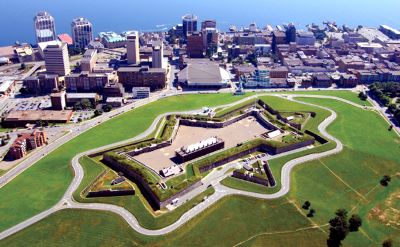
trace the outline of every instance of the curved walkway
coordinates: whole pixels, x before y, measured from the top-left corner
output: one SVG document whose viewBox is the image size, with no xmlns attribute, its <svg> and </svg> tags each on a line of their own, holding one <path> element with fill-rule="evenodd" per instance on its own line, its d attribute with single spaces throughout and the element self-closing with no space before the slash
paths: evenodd
<svg viewBox="0 0 400 247">
<path fill-rule="evenodd" d="M 146 131 L 137 137 L 124 141 L 105 146 L 76 155 L 72 161 L 72 165 L 75 175 L 71 184 L 61 200 L 53 207 L 23 222 L 0 233 L 0 240 L 20 231 L 35 223 L 60 210 L 67 209 L 84 209 L 93 210 L 110 211 L 119 215 L 136 231 L 145 235 L 161 235 L 169 233 L 178 228 L 190 220 L 222 198 L 231 195 L 243 195 L 263 199 L 275 199 L 286 195 L 290 189 L 290 173 L 294 167 L 305 162 L 325 157 L 340 152 L 343 148 L 343 144 L 336 138 L 326 132 L 326 128 L 336 119 L 337 115 L 335 112 L 328 108 L 309 103 L 293 100 L 292 97 L 306 97 L 335 99 L 352 105 L 363 109 L 363 107 L 353 102 L 340 98 L 331 96 L 307 95 L 285 94 L 265 94 L 261 95 L 255 95 L 225 106 L 231 106 L 250 99 L 265 95 L 269 95 L 281 97 L 285 96 L 289 96 L 289 100 L 327 110 L 332 114 L 317 127 L 323 136 L 337 144 L 334 149 L 320 153 L 311 154 L 291 160 L 284 165 L 281 172 L 281 188 L 278 192 L 271 194 L 262 194 L 243 191 L 226 187 L 218 183 L 223 178 L 220 178 L 213 184 L 215 188 L 215 193 L 202 202 L 185 213 L 174 223 L 164 228 L 156 230 L 150 230 L 141 226 L 133 214 L 124 208 L 115 205 L 96 203 L 78 203 L 73 200 L 73 194 L 78 188 L 83 178 L 84 174 L 83 168 L 79 163 L 79 159 L 85 155 L 103 150 L 114 146 L 128 143 L 145 137 L 154 131 L 157 126 L 158 121 L 163 117 L 169 114 L 177 114 L 177 112 L 173 113 L 165 113 L 157 117 Z"/>
</svg>

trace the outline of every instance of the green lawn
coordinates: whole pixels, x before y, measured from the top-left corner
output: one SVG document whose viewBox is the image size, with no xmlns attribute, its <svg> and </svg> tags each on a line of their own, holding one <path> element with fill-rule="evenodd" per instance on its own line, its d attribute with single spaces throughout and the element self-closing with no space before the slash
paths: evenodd
<svg viewBox="0 0 400 247">
<path fill-rule="evenodd" d="M 222 199 L 211 208 L 205 211 L 198 217 L 189 222 L 177 231 L 160 237 L 151 237 L 138 234 L 132 230 L 121 218 L 106 212 L 102 212 L 75 210 L 67 210 L 59 212 L 36 224 L 27 231 L 20 232 L 3 241 L 4 246 L 10 245 L 15 246 L 51 246 L 80 246 L 83 242 L 87 246 L 187 246 L 232 246 L 252 237 L 262 234 L 273 234 L 277 240 L 282 232 L 294 232 L 311 227 L 311 222 L 290 203 L 285 199 L 270 201 L 258 200 L 245 197 L 232 197 Z M 325 234 L 320 230 L 311 234 L 318 239 L 325 239 Z M 301 246 L 310 246 L 308 242 L 304 240 Z M 277 244 L 272 246 L 280 246 L 278 240 Z"/>
<path fill-rule="evenodd" d="M 364 101 L 359 98 L 357 93 L 353 92 L 349 90 L 314 90 L 312 91 L 300 91 L 280 92 L 275 92 L 273 93 L 282 94 L 297 94 L 302 95 L 300 94 L 315 95 L 320 95 L 333 96 L 345 99 L 360 105 L 364 106 L 364 105 L 368 106 L 372 106 L 370 102 L 368 101 Z"/>
<path fill-rule="evenodd" d="M 186 246 L 190 245 L 201 246 L 230 246 L 240 243 L 244 245 L 264 245 L 268 243 L 272 246 L 290 245 L 294 243 L 298 246 L 324 246 L 327 235 L 318 229 L 308 229 L 312 224 L 303 214 L 302 210 L 296 209 L 306 200 L 310 200 L 317 212 L 312 221 L 319 225 L 325 225 L 336 209 L 342 207 L 360 214 L 363 219 L 362 233 L 351 233 L 345 241 L 345 246 L 377 246 L 386 238 L 391 237 L 399 243 L 399 230 L 394 227 L 387 227 L 373 217 L 368 217 L 372 208 L 378 206 L 399 188 L 399 179 L 395 177 L 389 187 L 383 188 L 378 184 L 381 175 L 398 173 L 400 164 L 399 147 L 400 139 L 387 130 L 387 124 L 377 113 L 360 109 L 332 100 L 307 98 L 302 100 L 330 107 L 339 114 L 337 121 L 328 128 L 329 132 L 341 139 L 345 146 L 345 150 L 339 154 L 302 165 L 293 171 L 292 187 L 289 197 L 271 201 L 260 200 L 244 197 L 235 197 L 225 198 L 177 231 L 165 236 L 157 237 L 142 236 L 132 231 L 122 219 L 109 213 L 75 210 L 62 211 L 3 241 L 4 246 L 19 246 L 28 244 L 34 246 L 63 245 L 77 246 L 83 243 L 94 246 L 110 245 L 114 246 L 135 245 L 168 246 Z M 53 166 L 43 167 L 48 168 L 46 176 L 54 176 L 58 179 L 63 178 Z M 8 197 L 2 188 L 0 192 L 0 196 L 13 206 L 18 206 L 14 198 Z M 5 212 L 1 203 L 1 219 L 9 219 L 10 211 Z M 27 195 L 20 190 L 12 195 L 19 198 Z M 19 180 L 13 187 L 21 186 L 23 180 Z M 43 169 L 38 169 L 33 175 L 38 176 Z M 37 164 L 19 177 L 21 177 L 39 165 Z M 318 123 L 307 123 L 315 129 Z M 30 198 L 46 198 L 38 194 Z M 287 200 L 294 201 L 297 207 Z M 35 204 L 35 200 L 31 200 L 30 204 Z M 275 166 L 272 160 L 271 169 Z M 23 203 L 29 201 L 22 198 Z M 24 184 L 22 188 L 30 185 Z M 53 189 L 47 186 L 47 190 Z"/>
<path fill-rule="evenodd" d="M 129 196 L 94 198 L 85 198 L 80 195 L 80 192 L 85 189 L 85 185 L 91 184 L 104 169 L 102 165 L 86 157 L 82 157 L 81 162 L 85 172 L 84 182 L 83 180 L 80 187 L 74 194 L 74 199 L 79 202 L 100 203 L 106 203 L 118 205 L 124 207 L 135 215 L 142 226 L 151 229 L 159 229 L 171 224 L 177 220 L 180 216 L 191 208 L 196 204 L 201 202 L 205 196 L 209 196 L 214 193 L 214 189 L 212 187 L 208 189 L 180 207 L 171 212 L 164 212 L 155 214 L 151 207 L 141 193 L 135 183 L 134 186 L 136 192 L 135 195 Z"/>
<path fill-rule="evenodd" d="M 392 132 L 388 131 L 388 125 L 376 112 L 363 110 L 332 100 L 327 100 L 303 98 L 301 100 L 326 106 L 338 112 L 338 118 L 335 123 L 328 127 L 329 132 L 340 139 L 345 145 L 344 151 L 337 155 L 311 162 L 295 169 L 290 196 L 299 206 L 306 200 L 310 200 L 317 213 L 314 220 L 319 223 L 327 222 L 332 216 L 335 210 L 342 207 L 360 214 L 364 221 L 363 230 L 367 233 L 357 238 L 353 236 L 346 240 L 352 245 L 375 245 L 380 243 L 389 236 L 400 236 L 400 231 L 377 223 L 377 219 L 370 219 L 369 214 L 374 207 L 396 189 L 395 185 L 400 183 L 396 177 L 392 185 L 384 189 L 379 185 L 379 181 L 383 175 L 389 174 L 393 176 L 399 171 L 400 163 L 400 139 Z M 399 237 L 395 240 L 400 241 Z"/>
<path fill-rule="evenodd" d="M 202 94 L 200 95 L 187 95 L 167 98 L 133 110 L 127 113 L 114 118 L 84 133 L 78 137 L 65 144 L 50 154 L 45 157 L 36 164 L 24 172 L 8 184 L 0 189 L 0 198 L 8 203 L 0 203 L 0 231 L 12 226 L 56 204 L 63 195 L 72 179 L 72 174 L 70 166 L 70 161 L 73 156 L 81 152 L 136 136 L 146 130 L 151 123 L 157 116 L 168 111 L 178 111 L 198 109 L 204 106 L 216 106 L 231 103 L 246 96 L 233 96 L 229 94 Z"/>
</svg>

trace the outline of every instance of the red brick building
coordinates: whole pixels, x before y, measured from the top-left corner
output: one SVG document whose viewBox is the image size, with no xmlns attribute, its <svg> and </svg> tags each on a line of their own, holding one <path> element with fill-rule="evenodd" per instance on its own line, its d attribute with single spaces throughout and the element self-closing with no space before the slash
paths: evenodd
<svg viewBox="0 0 400 247">
<path fill-rule="evenodd" d="M 14 142 L 9 150 L 8 155 L 10 158 L 15 160 L 24 157 L 27 153 L 27 151 L 36 149 L 38 147 L 42 146 L 47 143 L 46 142 L 46 133 L 43 131 L 34 130 L 31 134 L 28 133 L 20 134 Z"/>
<path fill-rule="evenodd" d="M 205 48 L 204 46 L 203 37 L 201 33 L 200 33 L 197 32 L 192 34 L 187 37 L 187 54 L 189 58 L 203 58 L 204 56 L 204 52 Z"/>
</svg>

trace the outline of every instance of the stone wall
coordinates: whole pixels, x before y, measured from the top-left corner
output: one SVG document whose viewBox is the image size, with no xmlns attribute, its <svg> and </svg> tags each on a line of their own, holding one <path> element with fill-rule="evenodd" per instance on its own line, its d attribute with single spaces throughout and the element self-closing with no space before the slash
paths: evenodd
<svg viewBox="0 0 400 247">
<path fill-rule="evenodd" d="M 305 133 L 313 137 L 314 139 L 315 137 L 315 140 L 322 144 L 324 144 L 328 142 L 329 141 L 319 135 L 311 131 L 307 130 L 305 130 Z"/>
<path fill-rule="evenodd" d="M 268 186 L 268 180 L 253 176 L 251 177 L 240 172 L 236 171 L 234 171 L 232 177 L 233 177 L 244 180 L 261 185 L 266 186 Z"/>
<path fill-rule="evenodd" d="M 130 156 L 133 157 L 144 153 L 151 152 L 158 149 L 164 148 L 171 145 L 171 142 L 169 141 L 164 141 L 164 142 L 156 144 L 154 144 L 151 146 L 145 147 L 138 150 L 131 151 L 126 154 Z"/>
<path fill-rule="evenodd" d="M 133 195 L 135 194 L 135 190 L 133 189 L 129 190 L 110 190 L 92 191 L 87 194 L 88 199 L 89 198 L 94 197 L 107 197 L 118 196 Z"/>
<path fill-rule="evenodd" d="M 275 187 L 276 186 L 276 182 L 271 170 L 270 169 L 268 161 L 264 161 L 263 167 L 267 177 L 269 185 L 272 187 Z"/>
<path fill-rule="evenodd" d="M 176 194 L 169 198 L 159 203 L 159 207 L 161 208 L 165 207 L 170 204 L 171 204 L 174 199 L 179 198 L 184 195 L 197 188 L 203 184 L 201 181 L 197 181 L 197 182 L 191 185 L 185 189 Z"/>
<path fill-rule="evenodd" d="M 171 203 L 174 199 L 178 198 L 187 193 L 202 185 L 202 181 L 198 181 L 189 186 L 185 189 L 161 202 L 158 197 L 154 193 L 148 183 L 138 174 L 132 169 L 128 169 L 117 162 L 108 156 L 104 154 L 104 162 L 111 168 L 117 171 L 121 171 L 124 175 L 126 177 L 135 182 L 141 191 L 143 195 L 149 203 L 153 208 L 153 209 L 158 210 L 163 207 Z"/>
</svg>

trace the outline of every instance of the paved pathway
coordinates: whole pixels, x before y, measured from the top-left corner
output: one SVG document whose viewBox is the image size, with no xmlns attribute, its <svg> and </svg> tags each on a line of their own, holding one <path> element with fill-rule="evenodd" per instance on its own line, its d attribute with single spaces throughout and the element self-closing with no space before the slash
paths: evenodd
<svg viewBox="0 0 400 247">
<path fill-rule="evenodd" d="M 321 158 L 338 153 L 343 149 L 342 142 L 325 131 L 327 126 L 333 122 L 337 117 L 336 113 L 328 108 L 308 103 L 298 101 L 291 99 L 294 97 L 309 97 L 334 99 L 339 100 L 357 107 L 363 108 L 363 107 L 350 101 L 341 98 L 329 96 L 299 95 L 292 95 L 288 94 L 288 99 L 294 101 L 304 104 L 321 108 L 328 111 L 332 114 L 324 120 L 318 127 L 319 130 L 323 136 L 337 144 L 334 149 L 320 153 L 311 154 L 291 160 L 284 165 L 281 172 L 281 188 L 278 192 L 271 194 L 262 194 L 243 191 L 226 187 L 218 183 L 227 176 L 226 172 L 230 167 L 229 165 L 219 171 L 215 170 L 211 174 L 202 180 L 206 184 L 196 192 L 200 193 L 205 190 L 208 184 L 212 184 L 215 188 L 215 193 L 209 197 L 203 202 L 194 207 L 181 216 L 176 222 L 164 228 L 156 230 L 150 230 L 140 226 L 135 216 L 125 209 L 115 205 L 96 203 L 78 203 L 73 200 L 72 193 L 79 187 L 84 175 L 83 167 L 79 164 L 79 158 L 85 155 L 115 146 L 125 144 L 144 137 L 151 133 L 155 130 L 157 123 L 163 116 L 175 113 L 166 113 L 158 116 L 144 133 L 134 138 L 105 146 L 79 154 L 73 158 L 72 165 L 75 175 L 72 182 L 60 202 L 53 207 L 6 230 L 0 233 L 0 240 L 5 238 L 43 219 L 57 211 L 69 208 L 94 210 L 109 211 L 113 212 L 121 216 L 136 231 L 142 234 L 149 235 L 162 235 L 173 231 L 178 228 L 225 196 L 234 195 L 242 195 L 264 199 L 273 199 L 281 197 L 287 194 L 290 188 L 290 172 L 296 166 L 305 162 Z M 239 101 L 226 105 L 228 107 L 248 100 L 260 96 L 260 95 L 245 98 Z M 13 178 L 0 182 L 0 186 L 5 184 Z M 88 129 L 84 128 L 85 131 L 94 126 L 89 124 Z M 121 113 L 126 111 L 126 109 L 121 109 Z M 30 167 L 25 165 L 24 169 Z M 282 155 L 289 155 L 289 152 Z M 141 105 L 146 105 L 144 101 Z M 100 122 L 104 120 L 104 115 Z M 283 97 L 281 94 L 276 96 Z M 111 113 L 115 114 L 115 110 Z M 99 121 L 99 119 L 94 120 Z"/>
</svg>

